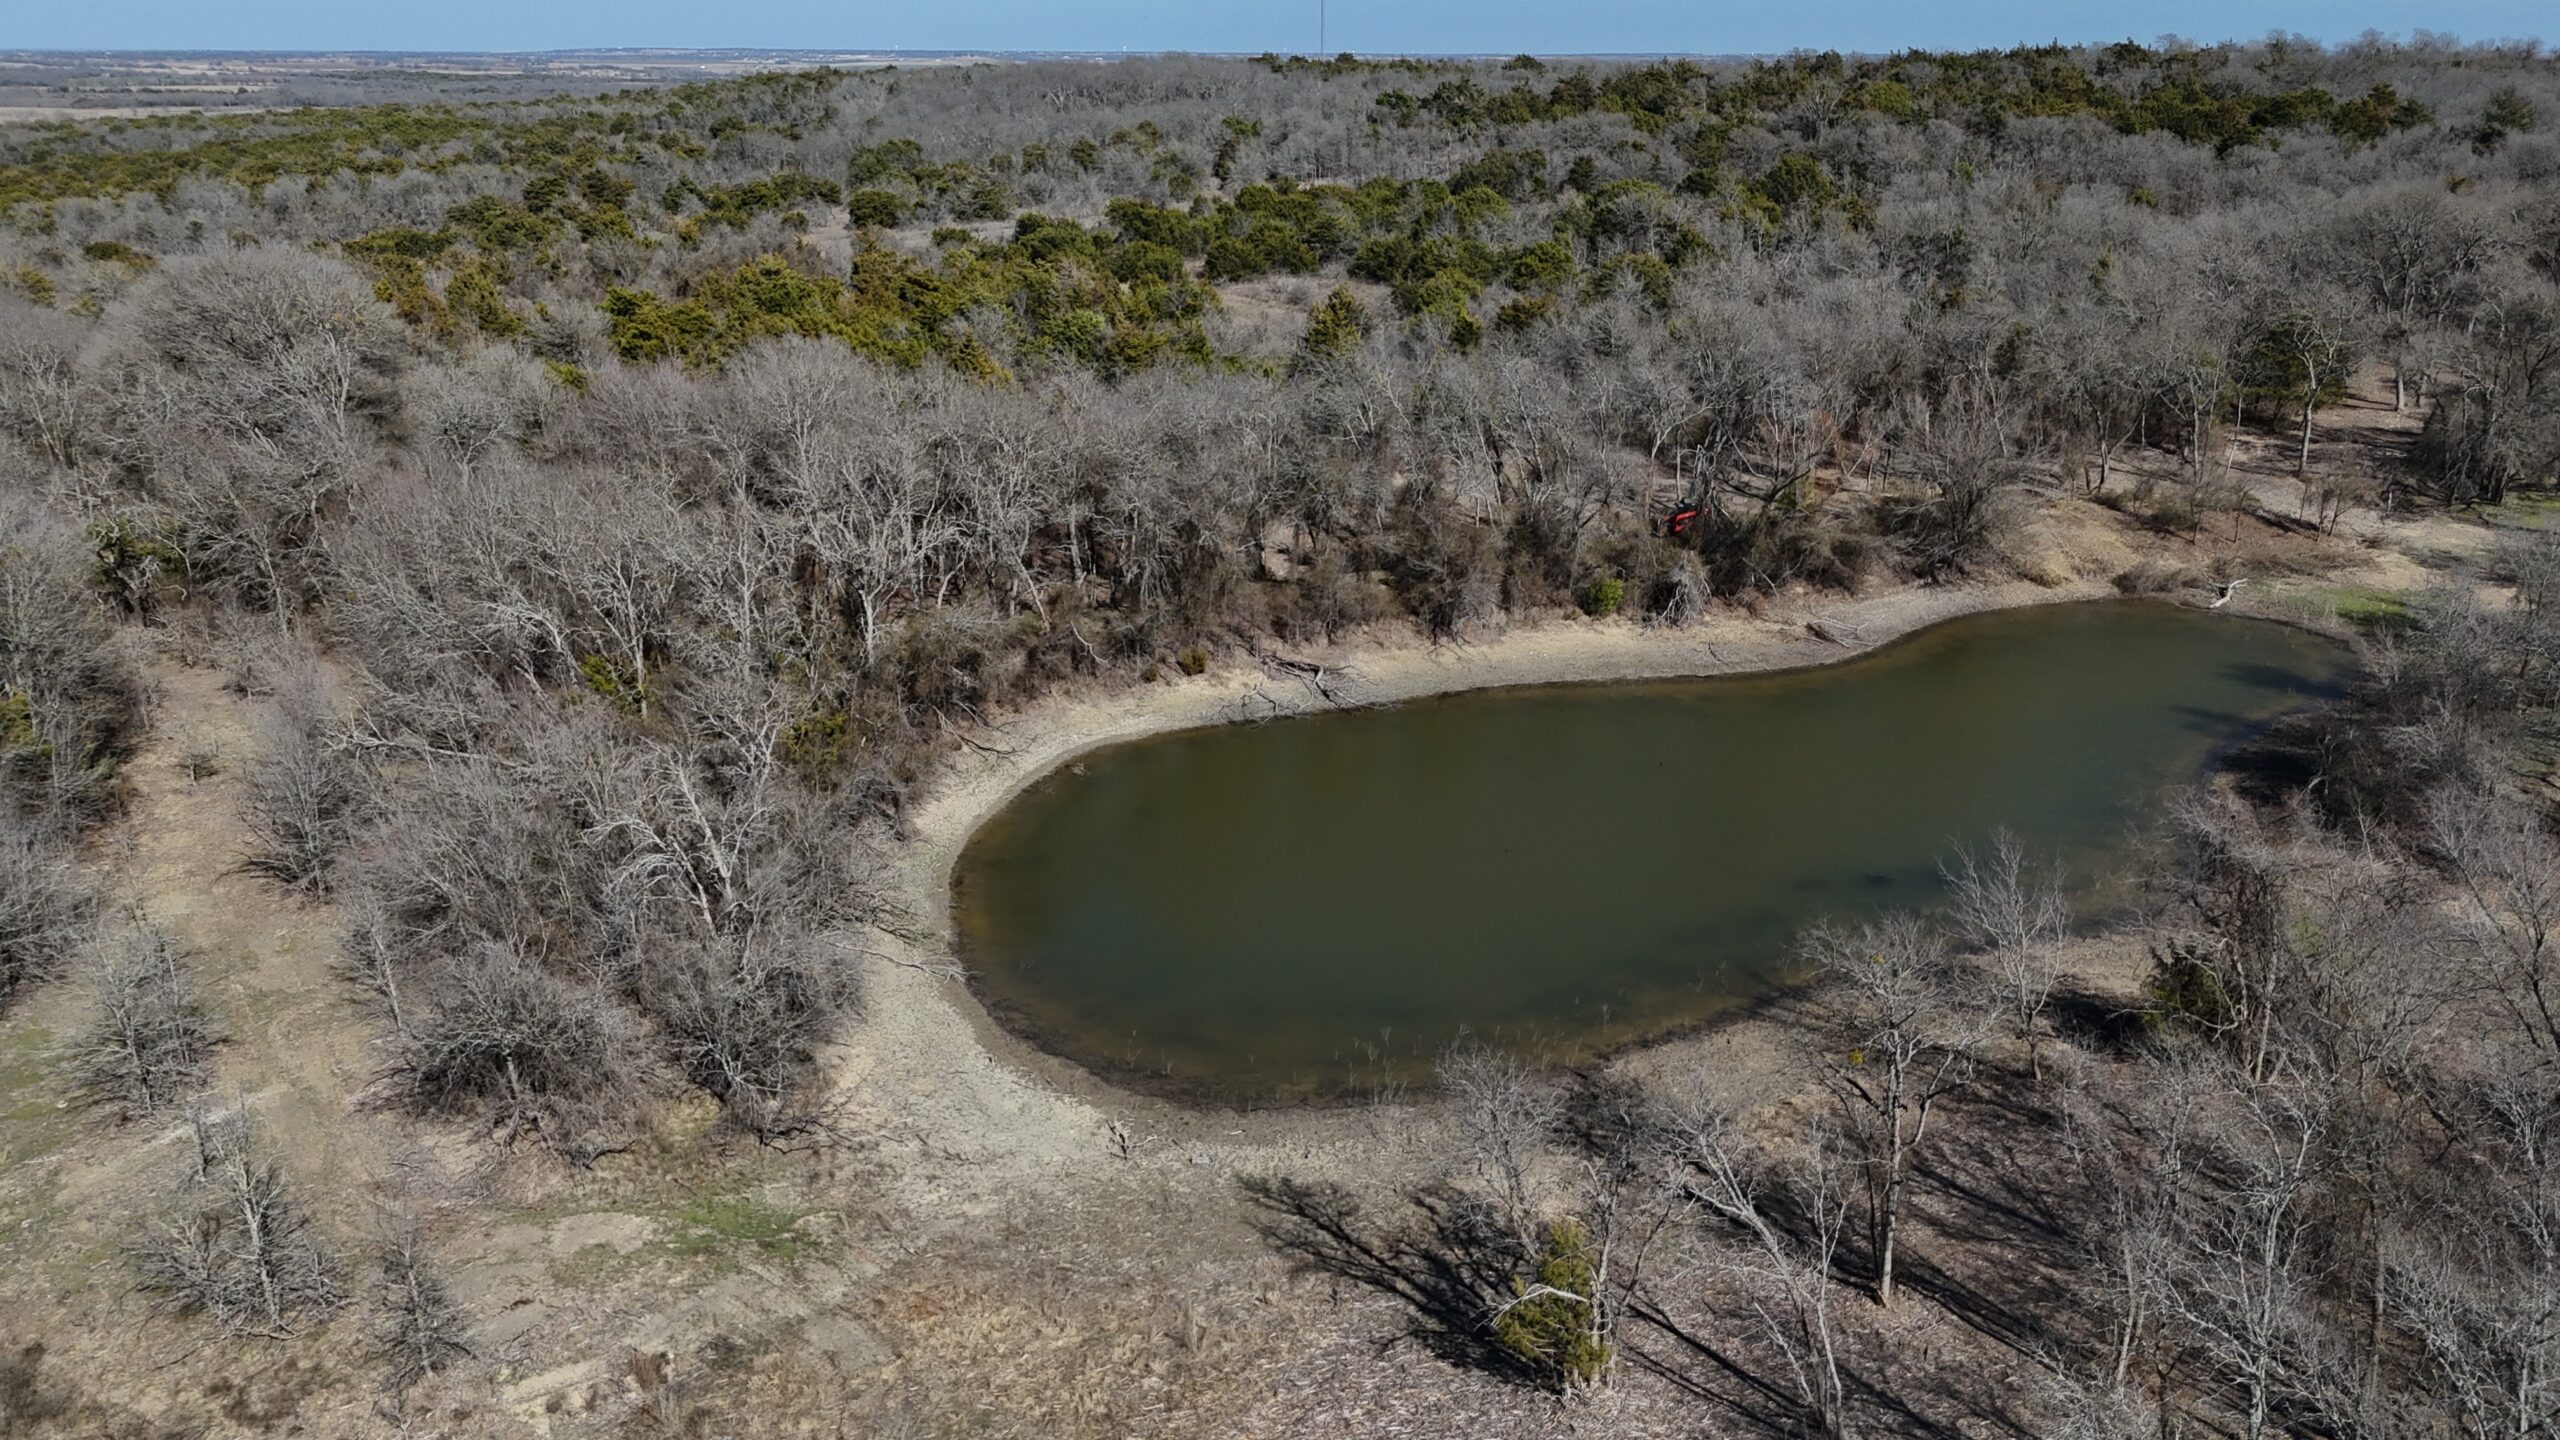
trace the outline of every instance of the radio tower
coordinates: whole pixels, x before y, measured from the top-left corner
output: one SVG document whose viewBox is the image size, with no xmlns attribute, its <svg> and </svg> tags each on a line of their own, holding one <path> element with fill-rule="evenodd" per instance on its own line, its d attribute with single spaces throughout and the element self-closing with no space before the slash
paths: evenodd
<svg viewBox="0 0 2560 1440">
<path fill-rule="evenodd" d="M 1327 10 L 1328 0 L 1319 0 L 1319 45 L 1316 58 L 1321 59 L 1327 58 L 1326 46 L 1327 26 Z"/>
</svg>

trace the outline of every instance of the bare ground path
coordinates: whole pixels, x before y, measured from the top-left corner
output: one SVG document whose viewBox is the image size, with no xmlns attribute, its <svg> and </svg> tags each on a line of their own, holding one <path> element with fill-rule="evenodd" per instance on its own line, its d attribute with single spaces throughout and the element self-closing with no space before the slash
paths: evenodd
<svg viewBox="0 0 2560 1440">
<path fill-rule="evenodd" d="M 169 934 L 221 1036 L 208 1104 L 245 1107 L 289 1151 L 294 1172 L 342 1225 L 356 1221 L 373 1180 L 387 1172 L 383 1135 L 349 1107 L 368 1079 L 363 1028 L 329 970 L 338 937 L 334 911 L 290 898 L 241 868 L 250 847 L 241 815 L 242 768 L 255 754 L 264 704 L 228 689 L 222 672 L 158 659 L 149 664 L 154 723 L 124 770 L 126 809 L 92 850 L 111 925 L 144 920 Z M 132 1120 L 65 1101 L 45 1058 L 82 1020 L 87 999 L 75 983 L 52 985 L 0 1029 L 0 1043 L 16 1062 L 0 1071 L 0 1103 L 11 1119 L 8 1165 L 0 1171 L 0 1213 L 16 1219 L 0 1257 L 11 1262 L 0 1290 L 7 1340 L 47 1345 L 58 1367 L 115 1377 L 114 1393 L 93 1402 L 156 1412 L 202 1402 L 203 1375 L 183 1360 L 155 1372 L 115 1362 L 139 1332 L 163 1325 L 125 1285 L 121 1250 L 181 1174 L 182 1119 L 167 1114 Z M 325 1348 L 291 1343 L 251 1360 L 236 1383 L 270 1398 L 241 1400 L 251 1410 L 325 1382 Z M 189 1330 L 152 1340 L 155 1355 L 201 1352 L 205 1336 Z M 31 1284 L 10 1250 L 30 1254 L 57 1285 Z"/>
</svg>

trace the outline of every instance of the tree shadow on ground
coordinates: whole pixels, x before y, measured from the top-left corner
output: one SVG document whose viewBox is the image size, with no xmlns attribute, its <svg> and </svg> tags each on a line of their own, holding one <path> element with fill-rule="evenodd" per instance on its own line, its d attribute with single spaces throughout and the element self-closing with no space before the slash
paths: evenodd
<svg viewBox="0 0 2560 1440">
<path fill-rule="evenodd" d="M 1784 1379 L 1787 1362 L 1751 1343 L 1721 1343 L 1702 1332 L 1709 1324 L 1747 1335 L 1752 1322 L 1731 1310 L 1744 1302 L 1730 1294 L 1693 1317 L 1681 1317 L 1650 1303 L 1629 1312 L 1644 1328 L 1628 1327 L 1619 1338 L 1628 1361 L 1690 1396 L 1718 1408 L 1739 1432 L 1795 1440 L 1822 1433 L 1817 1419 Z M 1968 1385 L 1969 1372 L 1957 1367 L 1891 1365 L 1889 1355 L 1846 1353 L 1870 1348 L 1861 1341 L 1862 1320 L 1842 1315 L 1840 1376 L 1852 1435 L 1921 1437 L 1925 1440 L 1964 1440 L 1983 1434 L 2031 1436 L 2036 1433 L 2003 1408 L 1989 1404 Z M 1939 1414 L 1963 1416 L 1992 1428 L 1970 1429 L 1935 1417 Z"/>
<path fill-rule="evenodd" d="M 1441 1186 L 1414 1192 L 1401 1211 L 1375 1216 L 1339 1184 L 1258 1175 L 1239 1182 L 1264 1239 L 1305 1269 L 1393 1298 L 1407 1311 L 1407 1336 L 1447 1363 L 1525 1385 L 1539 1383 L 1539 1373 L 1494 1341 L 1486 1318 L 1509 1292 L 1515 1257 L 1484 1234 L 1464 1196 Z M 1800 1409 L 1787 1391 L 1763 1376 L 1748 1358 L 1715 1344 L 1651 1304 L 1638 1304 L 1618 1339 L 1625 1362 L 1704 1403 L 1717 1406 L 1762 1435 L 1792 1437 L 1801 1433 Z"/>
<path fill-rule="evenodd" d="M 2105 1058 L 2124 1059 L 2155 1045 L 2157 1036 L 2148 1012 L 2119 993 L 2064 986 L 2053 994 L 2048 1012 L 2058 1034 Z"/>
<path fill-rule="evenodd" d="M 2022 1074 L 2010 1093 L 1973 1096 L 1915 1172 L 1914 1244 L 1898 1270 L 1908 1294 L 1997 1343 L 2018 1378 L 2088 1343 L 2050 1318 L 2068 1314 L 2081 1231 L 2067 1173 L 2047 1150 L 2061 1117 L 2032 1098 Z M 1528 1385 L 1547 1377 L 1493 1340 L 1489 1320 L 1512 1290 L 1524 1259 L 1474 1199 L 1452 1186 L 1427 1187 L 1371 1209 L 1344 1186 L 1269 1174 L 1240 1181 L 1260 1235 L 1304 1270 L 1390 1297 L 1406 1312 L 1405 1335 L 1450 1364 Z M 1631 1297 L 1616 1338 L 1625 1367 L 1722 1415 L 1734 1433 L 1794 1438 L 1808 1433 L 1809 1418 L 1783 1353 L 1769 1344 L 1741 1278 L 1704 1259 L 1668 1291 L 1652 1284 Z M 1860 1295 L 1873 1287 L 1873 1263 L 1854 1231 L 1834 1253 L 1831 1279 L 1841 1290 L 1841 1377 L 1857 1434 L 1931 1437 L 2036 1434 L 2019 1410 L 2023 1381 L 1986 1388 L 1979 1371 L 1987 1353 L 1968 1347 L 1876 1347 Z M 1555 1137 L 1590 1164 L 1607 1165 L 1637 1154 L 1667 1156 L 1660 1113 L 1627 1081 L 1585 1075 Z M 1802 1243 L 1817 1225 L 1799 1197 L 1781 1188 L 1760 1198 L 1772 1227 Z M 2009 1258 L 1998 1265 L 1972 1262 L 1994 1251 Z"/>
<path fill-rule="evenodd" d="M 1769 1380 L 1745 1358 L 1703 1336 L 1659 1307 L 1643 1304 L 1631 1313 L 1650 1329 L 1645 1333 L 1621 1334 L 1621 1351 L 1628 1362 L 1694 1398 L 1715 1406 L 1758 1433 L 1791 1438 L 1803 1433 L 1804 1417 L 1796 1397 Z"/>
<path fill-rule="evenodd" d="M 1529 1384 L 1540 1378 L 1524 1360 L 1495 1341 L 1488 1320 L 1510 1292 L 1516 1257 L 1481 1225 L 1464 1196 L 1449 1187 L 1426 1187 L 1407 1196 L 1408 1213 L 1384 1217 L 1370 1215 L 1357 1197 L 1340 1185 L 1273 1175 L 1244 1177 L 1238 1184 L 1255 1212 L 1252 1224 L 1265 1240 L 1306 1270 L 1344 1280 L 1399 1300 L 1409 1313 L 1409 1336 L 1446 1362 Z"/>
<path fill-rule="evenodd" d="M 2083 1256 L 2089 1240 L 2089 1198 L 2080 1187 L 2079 1171 L 2058 1150 L 2058 1117 L 1993 1091 L 1952 1109 L 1948 1124 L 1914 1168 L 1914 1245 L 1906 1253 L 1899 1273 L 1906 1288 L 2032 1366 L 2085 1350 L 2094 1340 L 2080 1325 Z"/>
<path fill-rule="evenodd" d="M 1427 1187 L 1405 1196 L 1401 1205 L 1374 1213 L 1341 1185 L 1267 1174 L 1239 1181 L 1259 1234 L 1301 1268 L 1394 1299 L 1406 1313 L 1404 1336 L 1447 1363 L 1523 1385 L 1539 1385 L 1544 1375 L 1495 1341 L 1488 1320 L 1510 1290 L 1520 1257 L 1481 1220 L 1481 1209 L 1453 1187 Z M 1635 1300 L 1617 1338 L 1626 1365 L 1723 1414 L 1744 1433 L 1792 1439 L 1807 1433 L 1805 1412 L 1784 1378 L 1783 1363 L 1748 1343 L 1725 1343 L 1707 1312 L 1677 1316 L 1651 1299 Z M 1864 1380 L 1843 1367 L 1852 1402 L 1885 1433 L 1955 1439 L 1959 1433 L 1918 1414 L 1893 1386 Z"/>
<path fill-rule="evenodd" d="M 2275 808 L 2303 794 L 2324 772 L 2331 758 L 2324 751 L 2324 737 L 2335 718 L 2323 709 L 2285 717 L 2229 751 L 2220 767 L 2236 793 L 2254 808 Z"/>
</svg>

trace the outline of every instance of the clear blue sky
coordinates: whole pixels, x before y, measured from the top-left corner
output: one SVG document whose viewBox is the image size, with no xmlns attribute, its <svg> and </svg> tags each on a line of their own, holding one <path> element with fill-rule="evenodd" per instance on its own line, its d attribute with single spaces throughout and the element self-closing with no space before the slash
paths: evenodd
<svg viewBox="0 0 2560 1440">
<path fill-rule="evenodd" d="M 888 49 L 1314 51 L 1318 0 L 906 0 L 377 0 L 0 0 L 0 48 L 524 50 L 618 46 Z M 1377 52 L 1752 53 L 1806 47 L 1878 52 L 1908 46 L 1971 47 L 2053 39 L 2255 38 L 2277 29 L 2338 41 L 2372 28 L 2396 35 L 2421 27 L 2474 40 L 2549 35 L 2560 27 L 2556 0 L 2222 0 L 2041 0 L 1917 3 L 1912 0 L 1749 0 L 1330 0 L 1329 48 Z"/>
</svg>

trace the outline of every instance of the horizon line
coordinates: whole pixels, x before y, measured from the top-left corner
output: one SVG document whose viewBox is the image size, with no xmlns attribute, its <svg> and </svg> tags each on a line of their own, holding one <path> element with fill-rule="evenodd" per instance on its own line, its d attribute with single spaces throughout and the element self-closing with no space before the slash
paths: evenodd
<svg viewBox="0 0 2560 1440">
<path fill-rule="evenodd" d="M 1323 55 L 1308 51 L 1116 47 L 1006 49 L 982 46 L 924 47 L 919 46 L 579 45 L 521 49 L 347 47 L 0 46 L 0 56 L 200 56 L 296 58 L 383 57 L 541 58 L 575 56 L 725 56 L 1136 57 L 1228 59 L 1280 58 L 1325 62 L 1347 57 L 1363 60 L 1608 59 L 1759 59 L 1822 54 L 1868 57 L 1908 53 L 1964 53 L 2042 47 L 2076 47 L 2130 43 L 2161 50 L 2167 41 L 2200 49 L 2264 44 L 2274 40 L 2310 44 L 2328 52 L 2376 39 L 2405 48 L 2425 43 L 2460 49 L 2550 44 L 2539 34 L 2467 39 L 2417 26 L 2403 36 L 2370 29 L 2334 42 L 2294 32 L 2274 31 L 2252 38 L 2230 36 L 2208 41 L 2171 33 L 2145 41 L 2128 34 L 2114 39 L 2045 39 L 1970 46 L 1905 45 L 1879 50 L 1802 46 L 1760 51 L 1638 50 L 1602 51 L 1512 50 L 1435 51 L 1346 49 Z"/>
</svg>

